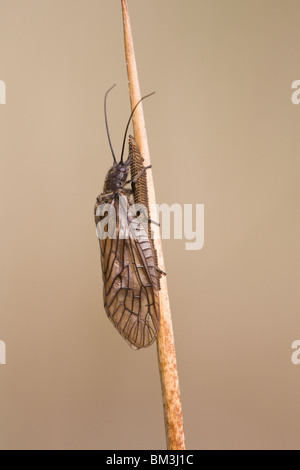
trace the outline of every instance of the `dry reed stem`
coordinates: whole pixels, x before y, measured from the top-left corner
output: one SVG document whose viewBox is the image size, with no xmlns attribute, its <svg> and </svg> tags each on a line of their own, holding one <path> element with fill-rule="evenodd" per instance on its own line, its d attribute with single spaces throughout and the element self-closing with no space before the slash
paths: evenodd
<svg viewBox="0 0 300 470">
<path fill-rule="evenodd" d="M 158 359 L 162 391 L 167 448 L 171 450 L 181 450 L 185 449 L 185 443 L 182 411 L 177 366 L 171 314 L 167 284 L 167 278 L 163 275 L 161 279 L 160 302 L 160 312 L 161 316 L 160 325 L 160 329 L 157 340 Z M 129 14 L 126 0 L 121 0 L 124 24 L 124 37 L 126 61 L 129 84 L 129 89 L 131 105 L 131 110 L 141 98 L 130 21 Z M 151 164 L 144 119 L 142 103 L 136 110 L 133 121 L 134 135 L 136 141 L 147 166 Z M 151 209 L 151 216 L 152 220 L 158 220 L 158 215 L 154 209 L 156 203 L 152 172 L 151 170 L 147 170 L 147 178 L 149 197 L 149 205 Z M 165 272 L 165 268 L 162 247 L 159 229 L 157 229 L 155 243 L 158 259 L 158 266 Z"/>
</svg>

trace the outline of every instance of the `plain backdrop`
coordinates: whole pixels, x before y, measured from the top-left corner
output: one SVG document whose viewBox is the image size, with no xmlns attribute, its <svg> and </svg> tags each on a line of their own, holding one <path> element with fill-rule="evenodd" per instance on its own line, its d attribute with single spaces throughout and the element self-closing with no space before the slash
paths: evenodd
<svg viewBox="0 0 300 470">
<path fill-rule="evenodd" d="M 157 93 L 143 104 L 158 203 L 205 204 L 205 244 L 201 251 L 185 251 L 185 240 L 163 240 L 178 360 L 187 447 L 191 449 L 299 449 L 300 415 L 300 365 L 292 365 L 292 341 L 300 339 L 299 252 L 299 201 L 300 105 L 293 105 L 291 83 L 300 78 L 299 0 L 256 0 L 128 0 L 142 94 Z M 109 121 L 113 144 L 119 156 L 125 126 L 130 110 L 123 45 L 121 6 L 118 0 L 0 0 L 0 77 L 7 85 L 7 103 L 0 106 L 0 210 L 1 218 L 0 339 L 6 342 L 8 364 L 0 366 L 0 449 L 164 449 L 165 443 L 162 407 L 155 345 L 145 351 L 132 351 L 107 319 L 103 306 L 99 250 L 93 218 L 94 199 L 102 191 L 105 174 L 112 163 L 103 120 L 103 94 L 115 81 L 118 85 L 109 97 Z"/>
</svg>

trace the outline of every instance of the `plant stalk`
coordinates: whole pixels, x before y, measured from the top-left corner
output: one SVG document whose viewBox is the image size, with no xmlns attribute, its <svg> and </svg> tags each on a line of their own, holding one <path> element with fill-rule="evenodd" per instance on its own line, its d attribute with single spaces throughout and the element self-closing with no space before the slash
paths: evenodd
<svg viewBox="0 0 300 470">
<path fill-rule="evenodd" d="M 159 368 L 162 392 L 167 448 L 170 450 L 185 450 L 185 442 L 182 409 L 179 385 L 178 373 L 174 340 L 170 306 L 167 283 L 167 278 L 164 274 L 160 280 L 161 286 L 159 295 L 160 299 L 160 328 L 157 340 L 157 347 Z M 131 107 L 131 110 L 141 98 L 132 34 L 127 2 L 126 0 L 121 0 L 124 25 L 124 37 L 125 51 Z M 142 105 L 141 103 L 136 110 L 133 120 L 134 136 L 145 162 L 145 167 L 151 164 Z M 158 220 L 152 170 L 147 170 L 147 179 L 149 203 L 151 210 L 151 216 L 152 220 Z M 165 267 L 161 239 L 158 227 L 157 227 L 154 241 L 157 252 L 158 265 L 161 270 L 165 271 Z"/>
</svg>

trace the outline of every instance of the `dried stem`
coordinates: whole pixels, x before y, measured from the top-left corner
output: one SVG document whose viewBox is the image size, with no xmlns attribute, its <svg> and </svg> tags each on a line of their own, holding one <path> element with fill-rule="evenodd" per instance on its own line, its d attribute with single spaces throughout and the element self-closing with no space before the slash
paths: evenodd
<svg viewBox="0 0 300 470">
<path fill-rule="evenodd" d="M 164 413 L 167 448 L 171 450 L 181 450 L 185 449 L 185 442 L 183 426 L 183 420 L 178 375 L 174 340 L 170 307 L 166 276 L 162 276 L 161 280 L 160 301 L 160 312 L 161 316 L 160 329 L 157 340 L 158 361 L 161 381 Z M 131 109 L 141 99 L 136 63 L 130 21 L 127 4 L 127 0 L 121 0 L 124 24 L 124 34 L 125 50 L 131 105 Z M 142 105 L 139 105 L 135 113 L 133 122 L 134 130 L 134 136 L 145 162 L 145 166 L 151 165 Z M 151 216 L 152 220 L 158 220 L 158 215 L 155 211 L 156 203 L 152 172 L 148 170 L 147 176 L 149 203 L 151 210 Z M 164 260 L 161 241 L 159 230 L 156 234 L 155 243 L 158 259 L 158 265 L 165 272 Z"/>
</svg>

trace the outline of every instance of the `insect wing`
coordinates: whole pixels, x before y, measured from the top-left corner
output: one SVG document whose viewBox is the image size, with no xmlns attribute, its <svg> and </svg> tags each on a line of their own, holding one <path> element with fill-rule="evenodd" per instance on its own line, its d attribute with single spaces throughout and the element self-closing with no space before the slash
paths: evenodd
<svg viewBox="0 0 300 470">
<path fill-rule="evenodd" d="M 104 287 L 104 306 L 108 316 L 116 328 L 133 349 L 138 349 L 149 346 L 155 341 L 159 328 L 159 303 L 158 292 L 159 288 L 152 246 L 148 239 L 147 230 L 141 222 L 138 231 L 130 225 L 134 221 L 130 213 L 130 204 L 127 208 L 127 217 L 129 238 L 120 238 L 120 220 L 117 216 L 116 229 L 116 237 L 112 239 L 108 237 L 104 239 L 99 239 L 101 252 L 101 259 Z M 119 214 L 119 202 L 117 198 L 112 201 L 117 214 Z"/>
</svg>

